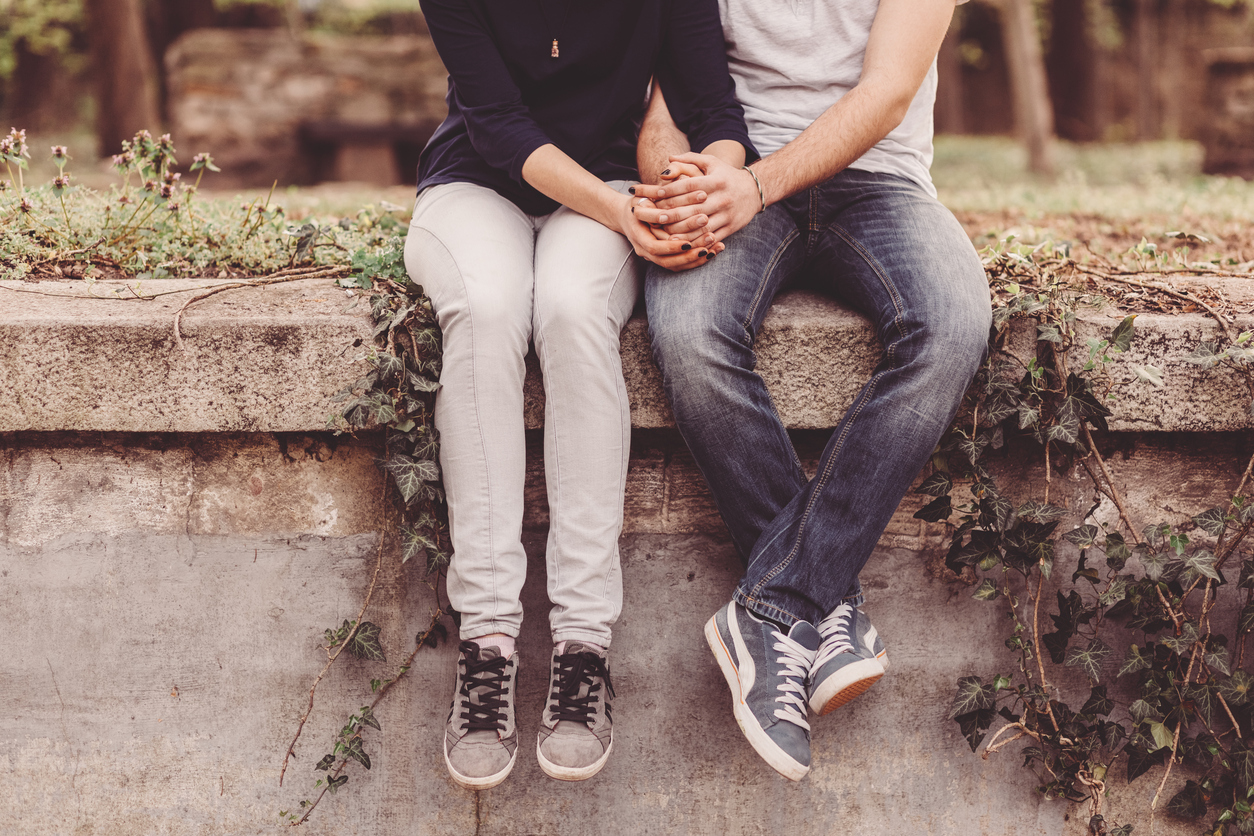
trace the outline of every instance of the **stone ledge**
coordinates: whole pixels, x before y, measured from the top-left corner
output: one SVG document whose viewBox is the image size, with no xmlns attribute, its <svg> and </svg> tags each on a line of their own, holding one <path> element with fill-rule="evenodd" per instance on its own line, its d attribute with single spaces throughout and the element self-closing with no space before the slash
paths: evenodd
<svg viewBox="0 0 1254 836">
<path fill-rule="evenodd" d="M 336 408 L 330 396 L 363 373 L 362 349 L 371 332 L 366 306 L 323 279 L 228 291 L 196 304 L 183 315 L 184 350 L 174 344 L 173 317 L 192 292 L 214 282 L 164 279 L 139 283 L 0 283 L 0 431 L 225 432 L 305 432 L 325 429 Z M 866 320 L 836 302 L 799 290 L 783 295 L 767 317 L 758 347 L 760 371 L 787 426 L 798 430 L 833 427 L 879 359 L 879 348 Z M 1207 317 L 1195 314 L 1148 314 L 1138 317 L 1138 339 L 1126 362 L 1112 364 L 1116 383 L 1112 431 L 1230 431 L 1254 426 L 1247 404 L 1248 394 L 1238 377 L 1222 370 L 1203 371 L 1183 361 L 1198 342 L 1218 338 L 1218 328 Z M 648 429 L 674 426 L 649 349 L 646 321 L 638 314 L 623 333 L 623 356 L 635 427 Z M 526 419 L 529 429 L 543 425 L 543 393 L 534 357 L 529 358 Z M 1082 339 L 1107 335 L 1123 314 L 1111 309 L 1084 313 L 1079 326 Z M 1165 388 L 1120 385 L 1135 378 L 1130 364 L 1154 364 L 1164 371 Z M 180 292 L 143 300 L 100 299 L 166 292 Z M 1031 339 L 1030 325 L 1021 322 L 1014 339 Z M 1254 319 L 1237 326 L 1254 327 Z"/>
</svg>

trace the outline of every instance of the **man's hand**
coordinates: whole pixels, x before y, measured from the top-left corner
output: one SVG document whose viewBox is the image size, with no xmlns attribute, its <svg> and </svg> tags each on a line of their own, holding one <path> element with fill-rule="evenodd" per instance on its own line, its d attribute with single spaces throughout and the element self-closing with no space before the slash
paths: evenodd
<svg viewBox="0 0 1254 836">
<path fill-rule="evenodd" d="M 665 232 L 653 229 L 649 224 L 637 219 L 637 214 L 658 211 L 653 203 L 644 197 L 624 197 L 618 215 L 620 229 L 631 244 L 635 253 L 641 257 L 666 269 L 677 272 L 695 267 L 705 262 L 709 253 L 708 248 L 696 246 L 683 239 L 674 238 Z M 640 187 L 636 187 L 638 196 Z"/>
<path fill-rule="evenodd" d="M 695 167 L 700 173 L 695 176 L 683 176 L 671 181 L 665 180 L 657 186 L 636 186 L 636 194 L 653 200 L 657 209 L 639 209 L 636 214 L 641 220 L 651 224 L 662 224 L 670 234 L 679 235 L 699 230 L 703 225 L 716 242 L 720 242 L 749 223 L 761 209 L 761 199 L 756 182 L 750 172 L 734 167 L 715 156 L 691 153 L 670 157 L 672 164 Z"/>
</svg>

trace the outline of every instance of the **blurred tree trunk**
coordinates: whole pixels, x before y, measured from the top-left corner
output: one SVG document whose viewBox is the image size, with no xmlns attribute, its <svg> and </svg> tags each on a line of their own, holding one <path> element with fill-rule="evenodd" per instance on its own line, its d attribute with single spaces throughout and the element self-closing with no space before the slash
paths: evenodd
<svg viewBox="0 0 1254 836">
<path fill-rule="evenodd" d="M 1164 28 L 1162 68 L 1158 93 L 1161 104 L 1161 135 L 1166 139 L 1176 140 L 1181 138 L 1183 117 L 1182 84 L 1185 73 L 1185 35 L 1187 23 L 1183 0 L 1166 0 L 1163 20 Z"/>
<path fill-rule="evenodd" d="M 0 117 L 6 125 L 15 125 L 19 128 L 34 131 L 42 131 L 54 126 L 56 114 L 54 110 L 54 97 L 50 94 L 57 84 L 61 69 L 59 61 L 53 56 L 40 54 L 32 51 L 24 38 L 14 45 L 16 62 L 13 74 L 7 83 L 3 110 Z"/>
<path fill-rule="evenodd" d="M 1092 141 L 1100 138 L 1094 120 L 1092 76 L 1094 71 L 1094 46 L 1089 35 L 1089 21 L 1086 12 L 1087 0 L 1053 0 L 1051 7 L 1052 26 L 1049 50 L 1046 59 L 1056 129 L 1059 136 L 1072 141 Z"/>
<path fill-rule="evenodd" d="M 193 29 L 211 27 L 217 23 L 217 13 L 214 7 L 214 0 L 149 0 L 146 5 L 146 23 L 158 80 L 158 100 L 162 116 L 169 117 L 166 111 L 167 97 L 165 79 L 164 56 L 170 45 L 184 33 Z"/>
<path fill-rule="evenodd" d="M 1054 171 L 1054 125 L 1046 73 L 1032 0 L 1003 0 L 999 5 L 1018 130 L 1027 147 L 1030 170 L 1048 175 Z"/>
<path fill-rule="evenodd" d="M 114 153 L 123 141 L 142 129 L 159 131 L 156 71 L 145 30 L 140 0 L 85 0 L 91 54 L 97 85 L 97 135 L 103 154 Z"/>
<path fill-rule="evenodd" d="M 1157 103 L 1158 58 L 1157 5 L 1156 0 L 1136 0 L 1133 27 L 1133 41 L 1138 79 L 1135 107 L 1137 138 L 1143 141 L 1158 138 Z"/>
<path fill-rule="evenodd" d="M 939 51 L 937 59 L 938 73 L 938 86 L 934 112 L 935 129 L 937 133 L 965 134 L 965 109 L 961 58 L 959 49 L 961 34 L 961 14 L 956 12 Z"/>
</svg>

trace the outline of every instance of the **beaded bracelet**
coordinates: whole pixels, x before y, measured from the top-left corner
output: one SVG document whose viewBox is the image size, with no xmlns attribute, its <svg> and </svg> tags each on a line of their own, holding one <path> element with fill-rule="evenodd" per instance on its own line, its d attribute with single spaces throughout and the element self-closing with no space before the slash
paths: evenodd
<svg viewBox="0 0 1254 836">
<path fill-rule="evenodd" d="M 752 168 L 746 165 L 747 166 L 742 166 L 742 170 L 748 171 L 754 180 L 758 190 L 761 203 L 760 212 L 764 212 L 766 208 L 766 202 L 763 188 L 759 178 Z"/>
</svg>

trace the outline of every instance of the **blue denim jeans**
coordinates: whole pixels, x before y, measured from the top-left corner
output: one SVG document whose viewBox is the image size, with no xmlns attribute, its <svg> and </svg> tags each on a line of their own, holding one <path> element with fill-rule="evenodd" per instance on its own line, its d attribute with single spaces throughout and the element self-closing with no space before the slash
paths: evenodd
<svg viewBox="0 0 1254 836">
<path fill-rule="evenodd" d="M 951 213 L 914 182 L 894 175 L 849 170 L 771 207 L 726 241 L 727 249 L 702 267 L 676 274 L 651 265 L 645 283 L 652 346 L 681 432 L 705 478 L 748 570 L 733 596 L 742 606 L 788 627 L 799 620 L 817 623 L 845 599 L 860 594 L 857 577 L 904 495 L 947 428 L 983 358 L 992 318 L 985 272 L 966 234 Z M 800 282 L 830 294 L 869 318 L 884 348 L 884 357 L 839 422 L 823 452 L 815 478 L 808 480 L 755 365 L 754 341 L 773 298 L 785 287 Z"/>
</svg>

